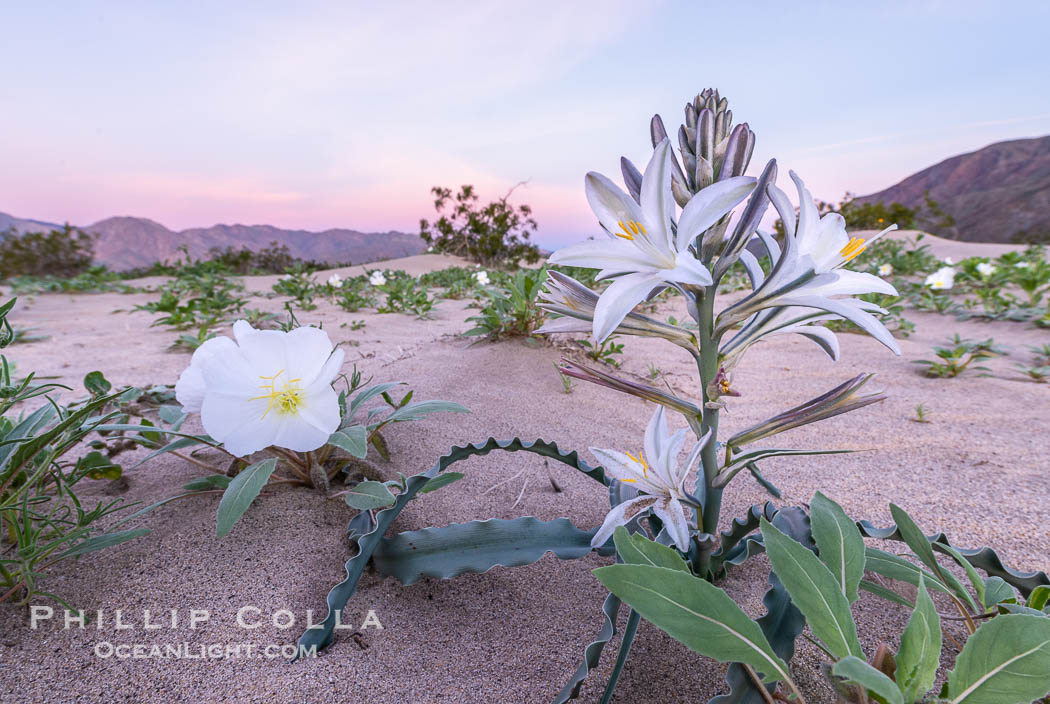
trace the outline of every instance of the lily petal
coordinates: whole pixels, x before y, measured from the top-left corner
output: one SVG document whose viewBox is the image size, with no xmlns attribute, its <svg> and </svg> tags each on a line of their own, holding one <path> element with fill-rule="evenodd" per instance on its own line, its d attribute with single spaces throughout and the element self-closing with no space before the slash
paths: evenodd
<svg viewBox="0 0 1050 704">
<path fill-rule="evenodd" d="M 754 190 L 756 178 L 739 176 L 726 179 L 702 189 L 693 196 L 682 211 L 678 224 L 677 237 L 677 250 L 684 251 L 701 234 L 717 222 L 743 200 Z"/>
<path fill-rule="evenodd" d="M 673 497 L 656 501 L 652 506 L 653 513 L 660 518 L 678 550 L 683 553 L 688 551 L 689 541 L 689 526 L 685 514 L 685 508 L 678 499 Z"/>
<path fill-rule="evenodd" d="M 624 319 L 649 293 L 663 278 L 660 274 L 646 273 L 636 273 L 623 276 L 615 280 L 601 296 L 595 308 L 593 332 L 597 342 L 602 342 L 612 334 Z"/>
<path fill-rule="evenodd" d="M 602 525 L 592 538 L 591 547 L 597 548 L 605 544 L 613 534 L 616 528 L 627 523 L 639 514 L 653 506 L 660 499 L 652 496 L 642 496 L 635 499 L 618 504 L 608 513 Z"/>
</svg>

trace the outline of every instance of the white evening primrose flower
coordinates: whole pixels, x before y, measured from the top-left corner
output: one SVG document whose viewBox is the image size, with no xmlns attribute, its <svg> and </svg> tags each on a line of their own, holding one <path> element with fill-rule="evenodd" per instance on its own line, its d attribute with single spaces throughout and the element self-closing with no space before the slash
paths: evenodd
<svg viewBox="0 0 1050 704">
<path fill-rule="evenodd" d="M 923 284 L 933 290 L 949 290 L 954 286 L 955 269 L 949 266 L 946 266 L 927 276 Z"/>
<path fill-rule="evenodd" d="M 989 263 L 985 262 L 977 263 L 976 270 L 981 276 L 988 277 L 996 271 L 996 267 Z"/>
<path fill-rule="evenodd" d="M 873 242 L 897 226 L 892 225 L 868 240 L 847 234 L 844 218 L 835 212 L 820 216 L 812 196 L 795 172 L 790 173 L 799 195 L 799 213 L 796 220 L 795 211 L 785 193 L 774 185 L 768 187 L 767 192 L 786 228 L 783 249 L 771 272 L 750 295 L 723 311 L 718 317 L 717 326 L 719 332 L 727 331 L 761 310 L 789 306 L 818 309 L 849 320 L 899 355 L 899 347 L 886 327 L 852 296 L 869 293 L 898 294 L 892 285 L 873 274 L 849 270 L 845 266 L 860 254 Z"/>
<path fill-rule="evenodd" d="M 431 253 L 434 251 L 434 247 L 433 246 L 429 246 L 426 251 L 429 253 Z"/>
<path fill-rule="evenodd" d="M 1022 261 L 1015 264 L 1015 267 L 1018 268 L 1022 269 L 1026 269 L 1030 267 L 1030 263 L 1026 261 Z"/>
<path fill-rule="evenodd" d="M 671 189 L 671 148 L 666 138 L 656 148 L 642 178 L 637 202 L 605 176 L 592 172 L 585 177 L 585 192 L 590 205 L 609 238 L 584 242 L 553 252 L 550 263 L 600 269 L 599 278 L 614 278 L 613 283 L 601 294 L 593 319 L 593 334 L 601 342 L 609 337 L 628 313 L 654 290 L 666 286 L 708 286 L 713 278 L 691 249 L 696 238 L 723 218 L 754 190 L 755 178 L 731 177 L 702 189 L 689 200 L 675 224 L 675 202 Z"/>
<path fill-rule="evenodd" d="M 638 456 L 614 450 L 591 448 L 593 454 L 603 466 L 608 475 L 637 489 L 642 495 L 618 505 L 609 512 L 604 522 L 592 539 L 592 548 L 603 545 L 618 526 L 626 524 L 643 512 L 651 511 L 662 521 L 679 551 L 686 552 L 689 545 L 689 524 L 687 516 L 687 505 L 696 507 L 696 502 L 686 491 L 684 487 L 688 474 L 696 463 L 705 444 L 710 439 L 710 433 L 694 446 L 683 465 L 677 461 L 688 431 L 683 429 L 671 434 L 668 430 L 663 406 L 658 406 L 647 427 L 644 438 L 644 450 Z"/>
<path fill-rule="evenodd" d="M 943 263 L 948 266 L 952 266 L 955 264 L 954 259 L 950 256 L 948 256 L 944 258 Z"/>
<path fill-rule="evenodd" d="M 369 281 L 372 286 L 381 286 L 386 285 L 387 281 L 383 273 L 377 270 L 372 272 L 369 278 Z"/>
<path fill-rule="evenodd" d="M 176 385 L 176 396 L 186 413 L 199 413 L 206 432 L 232 454 L 243 457 L 272 445 L 301 452 L 314 450 L 324 445 L 340 423 L 339 400 L 331 384 L 341 369 L 344 353 L 334 349 L 327 333 L 317 328 L 301 327 L 291 331 L 257 330 L 243 320 L 233 325 L 234 339 L 219 336 L 206 341 L 194 353 L 190 365 L 181 375 Z"/>
<path fill-rule="evenodd" d="M 893 272 L 893 268 L 891 264 L 886 263 L 879 266 L 878 271 L 878 275 L 882 277 L 890 276 Z"/>
<path fill-rule="evenodd" d="M 341 287 L 343 280 L 337 273 L 333 273 L 327 280 L 328 284 L 334 287 Z"/>
<path fill-rule="evenodd" d="M 474 278 L 479 285 L 486 286 L 490 285 L 490 280 L 487 271 L 479 271 L 474 274 Z"/>
</svg>

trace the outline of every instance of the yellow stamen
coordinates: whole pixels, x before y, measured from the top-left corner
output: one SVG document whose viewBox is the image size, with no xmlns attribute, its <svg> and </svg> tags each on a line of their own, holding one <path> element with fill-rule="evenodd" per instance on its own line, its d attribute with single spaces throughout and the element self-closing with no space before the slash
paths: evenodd
<svg viewBox="0 0 1050 704">
<path fill-rule="evenodd" d="M 730 390 L 730 384 L 728 380 L 724 378 L 720 382 L 720 389 L 723 394 L 727 394 Z"/>
<path fill-rule="evenodd" d="M 613 233 L 617 236 L 629 240 L 633 240 L 636 235 L 640 234 L 644 235 L 647 234 L 643 225 L 636 221 L 629 221 L 625 224 L 622 220 L 617 222 L 622 231 Z"/>
<path fill-rule="evenodd" d="M 261 418 L 264 419 L 272 409 L 284 415 L 294 414 L 303 401 L 303 390 L 296 384 L 302 380 L 298 378 L 291 379 L 280 389 L 276 388 L 277 378 L 284 373 L 283 369 L 271 376 L 259 375 L 266 383 L 259 386 L 268 393 L 248 399 L 253 400 L 267 399 L 269 403 Z"/>
<path fill-rule="evenodd" d="M 643 476 L 647 477 L 648 466 L 645 460 L 643 453 L 639 453 L 639 455 L 637 458 L 629 453 L 624 453 L 635 462 L 641 465 L 643 469 Z"/>
<path fill-rule="evenodd" d="M 840 251 L 840 255 L 844 257 L 844 261 L 849 261 L 863 252 L 866 248 L 864 238 L 851 238 L 845 247 Z"/>
<path fill-rule="evenodd" d="M 627 483 L 637 483 L 637 480 L 635 479 L 623 479 L 619 481 L 621 481 Z"/>
</svg>

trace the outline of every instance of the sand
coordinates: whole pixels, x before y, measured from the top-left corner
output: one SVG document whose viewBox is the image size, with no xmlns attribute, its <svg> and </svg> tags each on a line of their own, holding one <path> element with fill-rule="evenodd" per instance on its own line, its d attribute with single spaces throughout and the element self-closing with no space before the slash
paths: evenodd
<svg viewBox="0 0 1050 704">
<path fill-rule="evenodd" d="M 277 488 L 262 495 L 227 538 L 215 540 L 216 494 L 157 508 L 141 522 L 154 531 L 144 538 L 60 566 L 43 584 L 83 609 L 103 611 L 103 628 L 63 629 L 60 614 L 33 631 L 27 610 L 0 604 L 0 699 L 4 702 L 549 702 L 566 681 L 599 628 L 603 590 L 589 571 L 609 561 L 595 556 L 565 563 L 549 555 L 534 565 L 406 586 L 367 571 L 345 620 L 357 628 L 372 609 L 384 629 L 344 630 L 321 657 L 293 664 L 266 658 L 183 659 L 98 657 L 110 644 L 175 645 L 295 644 L 309 609 L 319 621 L 328 589 L 339 580 L 350 552 L 344 530 L 353 510 L 303 488 Z M 861 448 L 868 451 L 845 456 L 788 458 L 764 463 L 766 476 L 784 490 L 783 506 L 807 501 L 818 488 L 840 502 L 852 516 L 888 524 L 891 500 L 909 510 L 927 532 L 942 530 L 961 546 L 993 545 L 1013 568 L 1050 570 L 1050 473 L 1047 468 L 1050 387 L 1022 380 L 1012 364 L 1031 361 L 1025 345 L 1047 342 L 1047 332 L 1016 323 L 959 322 L 951 317 L 908 311 L 917 326 L 898 359 L 870 338 L 842 334 L 843 359 L 834 364 L 807 340 L 781 337 L 755 347 L 738 370 L 733 383 L 744 395 L 732 401 L 723 425 L 726 433 L 806 400 L 863 371 L 875 371 L 886 402 L 784 435 L 782 446 Z M 453 399 L 473 409 L 471 415 L 441 415 L 390 429 L 391 464 L 376 463 L 387 476 L 424 471 L 453 443 L 515 436 L 555 440 L 564 448 L 639 446 L 651 406 L 580 381 L 565 395 L 553 366 L 561 354 L 555 346 L 515 341 L 473 344 L 458 335 L 468 328 L 466 301 L 444 301 L 429 320 L 367 311 L 348 314 L 326 303 L 299 317 L 303 323 L 322 322 L 335 341 L 347 344 L 346 369 L 355 364 L 377 380 L 407 380 L 419 399 Z M 85 373 L 99 368 L 116 384 L 174 383 L 190 356 L 166 349 L 177 334 L 150 326 L 151 314 L 118 312 L 150 298 L 144 295 L 47 295 L 21 301 L 14 319 L 51 339 L 6 350 L 17 365 L 77 386 Z M 459 484 L 414 501 L 395 523 L 397 531 L 491 517 L 569 517 L 583 528 L 598 525 L 608 506 L 602 486 L 560 465 L 550 467 L 564 491 L 552 490 L 542 460 L 531 456 L 492 454 L 459 465 L 468 475 Z M 723 691 L 724 666 L 693 654 L 644 622 L 614 701 L 696 702 Z M 1011 354 L 988 363 L 993 376 L 927 380 L 912 360 L 931 357 L 930 347 L 953 334 L 996 338 Z M 659 341 L 626 338 L 624 374 L 645 377 L 651 361 L 671 386 L 695 395 L 690 358 Z M 162 457 L 128 471 L 128 499 L 151 502 L 173 494 L 202 471 L 176 457 Z M 865 595 L 854 608 L 866 652 L 899 633 L 908 616 L 899 608 Z M 757 617 L 769 564 L 761 557 L 733 573 L 724 587 Z M 813 648 L 800 640 L 793 667 L 808 702 L 832 702 Z M 740 476 L 725 493 L 724 521 L 769 498 L 749 476 Z M 611 647 L 580 701 L 597 702 L 615 656 Z M 429 254 L 385 265 L 417 272 L 450 264 L 449 258 Z M 153 623 L 179 616 L 178 628 L 144 629 L 143 609 L 151 609 Z M 264 624 L 250 631 L 237 626 L 236 615 L 244 605 L 259 608 L 247 618 Z M 276 628 L 269 618 L 284 608 L 298 620 L 292 628 Z M 194 630 L 187 625 L 192 609 L 208 609 L 212 617 Z M 249 290 L 267 290 L 274 277 L 249 278 Z M 283 301 L 259 299 L 250 305 L 278 312 Z M 917 404 L 925 406 L 930 423 L 912 422 Z M 132 629 L 114 630 L 116 608 Z M 961 259 L 966 245 L 940 244 Z M 358 332 L 343 324 L 364 319 Z M 483 492 L 524 470 L 520 478 Z"/>
</svg>

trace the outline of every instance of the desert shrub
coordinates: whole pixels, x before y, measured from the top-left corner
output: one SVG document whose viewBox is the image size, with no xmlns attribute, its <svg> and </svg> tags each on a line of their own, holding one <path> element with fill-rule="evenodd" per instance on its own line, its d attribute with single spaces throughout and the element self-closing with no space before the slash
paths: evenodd
<svg viewBox="0 0 1050 704">
<path fill-rule="evenodd" d="M 465 184 L 455 196 L 449 188 L 435 187 L 431 190 L 435 197 L 434 206 L 440 217 L 432 223 L 424 219 L 420 223 L 420 235 L 427 244 L 442 252 L 464 257 L 487 267 L 503 267 L 516 268 L 521 260 L 534 264 L 539 258 L 539 249 L 528 241 L 538 225 L 532 216 L 531 207 L 526 204 L 515 206 L 508 202 L 513 190 L 482 207 L 473 186 Z"/>
<path fill-rule="evenodd" d="M 545 283 L 547 272 L 546 267 L 538 269 L 520 269 L 512 276 L 508 276 L 505 285 L 496 284 L 483 290 L 480 313 L 466 319 L 476 325 L 466 332 L 465 336 L 482 336 L 492 341 L 506 337 L 528 337 L 536 331 L 543 319 L 544 311 L 538 306 L 538 297 Z"/>
<path fill-rule="evenodd" d="M 60 230 L 19 234 L 12 231 L 0 235 L 0 277 L 5 278 L 20 276 L 51 277 L 72 277 L 87 271 L 93 262 L 95 236 L 67 224 Z"/>
</svg>

